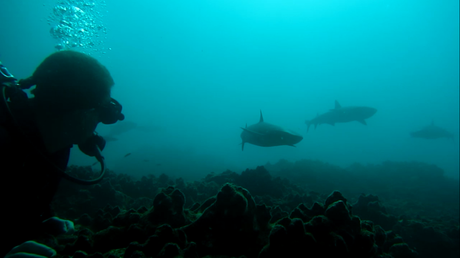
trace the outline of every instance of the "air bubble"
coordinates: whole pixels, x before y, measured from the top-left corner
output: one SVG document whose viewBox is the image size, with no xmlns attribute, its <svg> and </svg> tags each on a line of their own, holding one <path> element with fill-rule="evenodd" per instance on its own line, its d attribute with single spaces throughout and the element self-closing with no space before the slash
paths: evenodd
<svg viewBox="0 0 460 258">
<path fill-rule="evenodd" d="M 104 13 L 106 5 L 105 0 L 60 0 L 53 8 L 48 18 L 48 23 L 51 27 L 50 32 L 51 36 L 58 41 L 55 45 L 55 49 L 60 50 L 64 49 L 79 48 L 83 49 L 84 52 L 101 51 L 106 48 L 102 47 L 103 43 L 104 34 L 106 34 L 106 29 L 102 21 L 102 17 L 101 13 Z"/>
</svg>

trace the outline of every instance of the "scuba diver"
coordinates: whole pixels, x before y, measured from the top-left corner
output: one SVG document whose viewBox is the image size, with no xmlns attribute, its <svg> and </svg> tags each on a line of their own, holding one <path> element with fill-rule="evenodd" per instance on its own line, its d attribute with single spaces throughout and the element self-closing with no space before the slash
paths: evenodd
<svg viewBox="0 0 460 258">
<path fill-rule="evenodd" d="M 3 236 L 0 252 L 0 257 L 50 257 L 57 253 L 52 248 L 29 240 L 32 240 L 44 232 L 52 234 L 72 233 L 74 229 L 74 222 L 55 217 L 50 206 L 62 177 L 73 182 L 87 185 L 97 183 L 103 179 L 105 168 L 104 159 L 100 152 L 105 146 L 105 140 L 95 132 L 98 123 L 113 124 L 124 119 L 121 105 L 109 95 L 114 82 L 107 68 L 91 56 L 71 50 L 62 50 L 54 53 L 45 58 L 30 77 L 17 81 L 0 61 L 0 140 L 2 175 L 0 195 L 2 208 L 2 218 L 0 222 L 0 231 Z M 76 179 L 65 172 L 69 158 L 70 150 L 75 143 L 84 154 L 97 158 L 101 166 L 101 173 L 97 178 L 90 180 Z M 29 92 L 34 95 L 30 99 L 24 90 L 36 86 Z"/>
</svg>

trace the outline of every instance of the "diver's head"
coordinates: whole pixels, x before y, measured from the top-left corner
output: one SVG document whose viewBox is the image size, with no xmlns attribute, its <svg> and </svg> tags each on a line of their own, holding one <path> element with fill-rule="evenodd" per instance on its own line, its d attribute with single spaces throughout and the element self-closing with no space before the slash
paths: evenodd
<svg viewBox="0 0 460 258">
<path fill-rule="evenodd" d="M 27 81 L 36 86 L 31 92 L 34 96 L 32 101 L 39 128 L 48 149 L 53 152 L 70 144 L 80 144 L 91 136 L 99 122 L 113 123 L 124 118 L 121 112 L 121 105 L 109 96 L 114 82 L 107 68 L 91 56 L 75 51 L 66 50 L 53 53 L 49 56 L 38 66 L 33 74 Z"/>
<path fill-rule="evenodd" d="M 104 104 L 110 102 L 110 92 L 114 82 L 107 68 L 94 58 L 86 54 L 69 50 L 55 52 L 47 57 L 36 69 L 32 76 L 36 88 L 31 91 L 39 105 L 44 108 L 58 109 L 82 109 L 93 108 L 100 104 Z"/>
</svg>

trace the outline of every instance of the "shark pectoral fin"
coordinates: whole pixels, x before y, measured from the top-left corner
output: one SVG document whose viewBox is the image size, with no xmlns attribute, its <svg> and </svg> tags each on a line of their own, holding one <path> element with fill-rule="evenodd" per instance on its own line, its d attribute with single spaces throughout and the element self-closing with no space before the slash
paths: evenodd
<svg viewBox="0 0 460 258">
<path fill-rule="evenodd" d="M 363 124 L 363 125 L 367 125 L 366 121 L 363 119 L 361 120 L 356 120 L 359 122 Z"/>
<path fill-rule="evenodd" d="M 289 146 L 296 147 L 295 145 L 291 144 L 287 145 Z"/>
</svg>

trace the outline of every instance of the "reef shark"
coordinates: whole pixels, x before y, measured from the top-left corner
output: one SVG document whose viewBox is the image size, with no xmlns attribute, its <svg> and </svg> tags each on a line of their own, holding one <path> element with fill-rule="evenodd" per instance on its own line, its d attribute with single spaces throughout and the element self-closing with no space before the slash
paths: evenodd
<svg viewBox="0 0 460 258">
<path fill-rule="evenodd" d="M 248 127 L 247 124 L 245 128 L 241 127 L 244 131 L 240 134 L 242 141 L 242 150 L 244 150 L 244 144 L 249 143 L 257 146 L 266 147 L 279 146 L 286 145 L 295 147 L 294 145 L 301 141 L 303 138 L 302 136 L 290 130 L 285 129 L 279 126 L 274 125 L 264 122 L 262 111 L 260 111 L 260 118 L 259 122 Z"/>
<path fill-rule="evenodd" d="M 432 122 L 431 125 L 427 126 L 422 129 L 418 131 L 412 132 L 410 133 L 412 137 L 417 138 L 431 139 L 444 138 L 449 138 L 454 139 L 454 135 L 446 130 L 435 125 L 434 126 L 434 122 Z"/>
<path fill-rule="evenodd" d="M 307 125 L 307 133 L 312 123 L 316 130 L 317 124 L 329 124 L 333 126 L 337 123 L 345 123 L 353 121 L 357 121 L 365 125 L 368 123 L 364 120 L 374 115 L 377 111 L 377 109 L 369 107 L 359 106 L 342 107 L 336 99 L 335 104 L 335 108 L 323 114 L 319 115 L 315 118 L 311 120 L 306 120 L 305 122 Z"/>
</svg>

